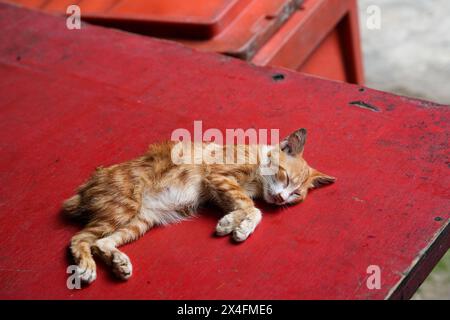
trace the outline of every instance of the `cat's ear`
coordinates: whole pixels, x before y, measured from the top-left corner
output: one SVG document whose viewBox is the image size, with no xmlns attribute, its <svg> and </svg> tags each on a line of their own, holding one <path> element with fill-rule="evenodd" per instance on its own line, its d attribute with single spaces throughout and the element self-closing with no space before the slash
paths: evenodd
<svg viewBox="0 0 450 320">
<path fill-rule="evenodd" d="M 309 179 L 309 184 L 311 188 L 318 188 L 335 182 L 336 178 L 325 174 L 318 171 L 314 169 L 311 169 L 311 173 Z"/>
<path fill-rule="evenodd" d="M 287 137 L 283 140 L 281 141 L 280 145 L 280 149 L 288 154 L 292 156 L 295 156 L 303 153 L 304 147 L 306 140 L 307 131 L 303 128 L 301 128 L 292 133 Z"/>
</svg>

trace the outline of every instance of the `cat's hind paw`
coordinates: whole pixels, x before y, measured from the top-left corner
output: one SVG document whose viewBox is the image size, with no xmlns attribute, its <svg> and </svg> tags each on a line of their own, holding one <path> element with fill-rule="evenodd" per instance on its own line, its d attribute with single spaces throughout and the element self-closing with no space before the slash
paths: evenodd
<svg viewBox="0 0 450 320">
<path fill-rule="evenodd" d="M 92 261 L 84 261 L 80 263 L 81 264 L 77 266 L 76 273 L 78 276 L 81 282 L 85 284 L 89 284 L 95 281 L 97 275 L 96 274 L 96 268 L 95 263 L 92 259 Z"/>
</svg>

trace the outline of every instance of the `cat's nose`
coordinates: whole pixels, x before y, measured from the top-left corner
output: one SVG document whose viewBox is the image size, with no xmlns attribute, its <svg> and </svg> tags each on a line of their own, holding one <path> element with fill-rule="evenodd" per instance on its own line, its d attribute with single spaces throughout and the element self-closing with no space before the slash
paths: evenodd
<svg viewBox="0 0 450 320">
<path fill-rule="evenodd" d="M 276 203 L 280 203 L 284 202 L 284 198 L 282 197 L 281 193 L 279 193 L 275 195 L 274 198 L 274 199 Z"/>
</svg>

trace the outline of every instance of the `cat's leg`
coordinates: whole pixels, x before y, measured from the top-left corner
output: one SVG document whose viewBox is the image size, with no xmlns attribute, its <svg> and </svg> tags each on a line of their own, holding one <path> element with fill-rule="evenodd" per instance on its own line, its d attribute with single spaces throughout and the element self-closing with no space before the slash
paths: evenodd
<svg viewBox="0 0 450 320">
<path fill-rule="evenodd" d="M 149 229 L 153 226 L 153 222 L 139 215 L 137 215 L 129 221 L 129 223 L 123 226 L 104 238 L 96 240 L 94 248 L 96 253 L 109 265 L 111 266 L 114 274 L 119 278 L 125 280 L 132 276 L 132 265 L 128 256 L 116 248 L 122 245 L 136 240 L 141 236 Z"/>
<path fill-rule="evenodd" d="M 216 227 L 216 233 L 219 235 L 226 235 L 232 233 L 233 239 L 239 242 L 246 240 L 250 234 L 254 231 L 256 227 L 262 219 L 262 215 L 259 209 L 255 208 L 253 201 L 245 192 L 235 179 L 222 176 L 224 175 L 210 175 L 208 182 L 210 185 L 211 191 L 214 195 L 214 198 L 218 200 L 218 204 L 231 212 L 220 219 Z"/>
<path fill-rule="evenodd" d="M 70 248 L 74 259 L 78 269 L 77 272 L 82 282 L 89 283 L 93 282 L 96 278 L 96 267 L 95 262 L 92 256 L 91 247 L 96 240 L 109 233 L 114 231 L 115 227 L 109 221 L 101 222 L 96 221 L 87 225 L 84 229 L 72 237 Z"/>
</svg>

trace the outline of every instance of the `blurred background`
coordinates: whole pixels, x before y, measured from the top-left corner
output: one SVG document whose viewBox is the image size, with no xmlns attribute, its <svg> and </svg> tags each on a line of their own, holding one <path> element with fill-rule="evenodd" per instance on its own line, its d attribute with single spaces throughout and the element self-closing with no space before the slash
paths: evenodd
<svg viewBox="0 0 450 320">
<path fill-rule="evenodd" d="M 369 87 L 412 97 L 420 98 L 450 105 L 450 0 L 358 0 L 361 40 L 365 73 L 365 84 Z M 447 253 L 413 297 L 413 299 L 450 299 L 450 252 Z M 368 28 L 366 22 L 372 12 L 371 5 L 379 6 L 380 12 L 381 24 L 379 29 Z"/>
<path fill-rule="evenodd" d="M 381 90 L 424 99 L 450 105 L 450 0 L 359 0 L 360 28 L 361 34 L 364 65 L 367 86 Z M 371 4 L 380 7 L 381 29 L 368 29 L 366 23 Z"/>
</svg>

